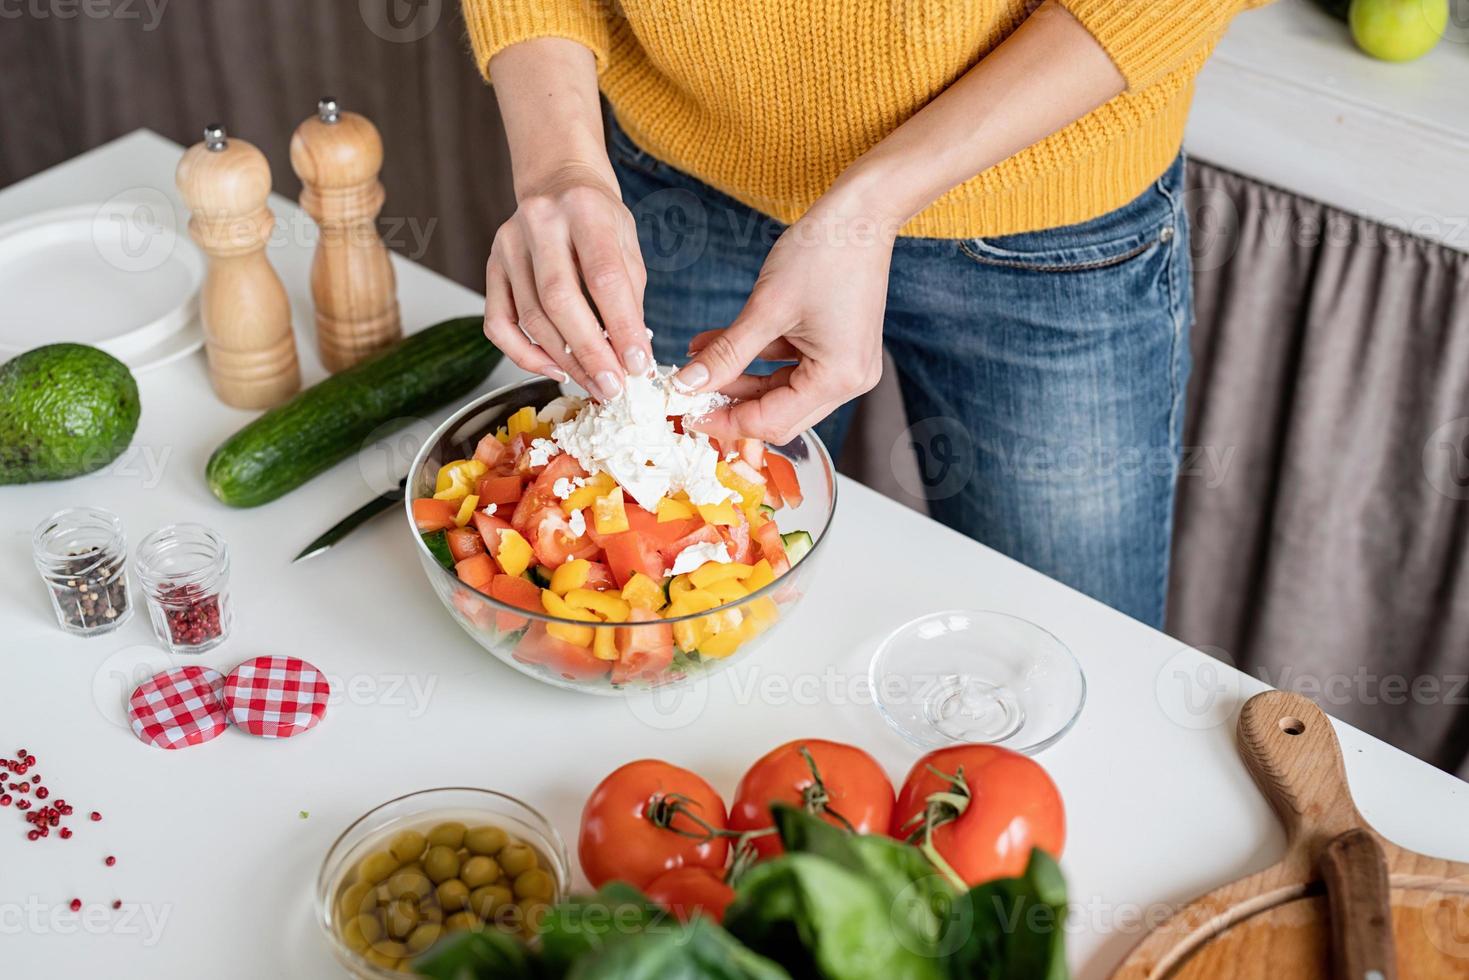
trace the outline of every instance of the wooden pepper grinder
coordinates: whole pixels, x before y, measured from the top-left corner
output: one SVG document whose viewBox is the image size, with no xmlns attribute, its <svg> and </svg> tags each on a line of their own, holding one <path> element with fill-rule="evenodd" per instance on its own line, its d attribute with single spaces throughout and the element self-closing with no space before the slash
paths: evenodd
<svg viewBox="0 0 1469 980">
<path fill-rule="evenodd" d="M 311 273 L 320 358 L 327 369 L 336 373 L 395 343 L 402 335 L 394 273 L 387 250 L 376 229 L 375 221 L 386 195 L 379 178 L 383 157 L 382 141 L 376 127 L 363 115 L 340 111 L 336 100 L 327 96 L 318 102 L 318 113 L 299 124 L 289 145 L 292 165 L 303 185 L 300 202 L 322 230 Z"/>
<path fill-rule="evenodd" d="M 211 381 L 222 402 L 238 408 L 267 408 L 285 401 L 300 388 L 300 376 L 288 298 L 281 281 L 265 257 L 264 248 L 275 221 L 266 203 L 272 183 L 267 160 L 257 148 L 244 140 L 228 138 L 222 126 L 212 124 L 205 128 L 203 141 L 187 149 L 176 170 L 176 183 L 191 213 L 190 234 L 210 258 L 201 296 L 201 314 Z"/>
</svg>

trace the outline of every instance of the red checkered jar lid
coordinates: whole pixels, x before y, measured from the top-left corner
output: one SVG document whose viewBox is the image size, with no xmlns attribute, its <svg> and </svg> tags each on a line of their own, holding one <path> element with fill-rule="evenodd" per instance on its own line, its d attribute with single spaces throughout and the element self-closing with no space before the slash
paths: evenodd
<svg viewBox="0 0 1469 980">
<path fill-rule="evenodd" d="M 187 666 L 158 673 L 134 690 L 129 700 L 129 720 L 134 733 L 147 744 L 170 750 L 199 744 L 215 737 L 225 730 L 229 723 L 222 696 L 226 678 L 216 670 L 202 666 Z"/>
<path fill-rule="evenodd" d="M 251 734 L 268 738 L 290 737 L 313 728 L 324 716 L 330 691 L 327 679 L 317 668 L 305 661 L 293 657 L 261 656 L 240 664 L 224 680 L 223 701 L 229 720 Z"/>
</svg>

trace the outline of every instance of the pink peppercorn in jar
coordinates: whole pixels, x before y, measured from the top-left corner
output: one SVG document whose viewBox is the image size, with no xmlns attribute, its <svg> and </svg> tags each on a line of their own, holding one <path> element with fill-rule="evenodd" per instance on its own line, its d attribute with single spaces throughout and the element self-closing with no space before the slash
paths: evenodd
<svg viewBox="0 0 1469 980">
<path fill-rule="evenodd" d="M 150 533 L 138 546 L 135 565 L 156 636 L 171 653 L 198 653 L 211 649 L 227 639 L 232 620 L 228 588 L 229 562 L 227 544 L 214 530 L 198 524 L 175 524 Z"/>
</svg>

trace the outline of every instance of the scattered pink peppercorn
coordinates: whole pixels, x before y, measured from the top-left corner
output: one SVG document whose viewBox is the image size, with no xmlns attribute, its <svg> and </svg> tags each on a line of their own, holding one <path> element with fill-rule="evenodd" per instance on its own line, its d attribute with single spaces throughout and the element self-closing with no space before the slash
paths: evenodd
<svg viewBox="0 0 1469 980">
<path fill-rule="evenodd" d="M 59 832 L 61 839 L 69 839 L 74 835 L 70 828 L 62 827 Z"/>
<path fill-rule="evenodd" d="M 115 866 L 117 860 L 115 856 L 110 855 L 106 857 L 104 862 L 106 866 L 110 867 Z"/>
<path fill-rule="evenodd" d="M 101 821 L 102 817 L 101 813 L 97 811 L 92 811 L 90 814 L 90 820 L 94 822 Z"/>
<path fill-rule="evenodd" d="M 114 900 L 111 907 L 115 910 L 121 908 L 122 904 L 121 900 Z"/>
<path fill-rule="evenodd" d="M 36 787 L 35 794 L 38 799 L 46 799 L 49 795 L 49 789 L 45 787 Z"/>
<path fill-rule="evenodd" d="M 83 904 L 79 898 L 73 898 L 70 903 L 70 909 L 74 912 L 79 912 Z"/>
</svg>

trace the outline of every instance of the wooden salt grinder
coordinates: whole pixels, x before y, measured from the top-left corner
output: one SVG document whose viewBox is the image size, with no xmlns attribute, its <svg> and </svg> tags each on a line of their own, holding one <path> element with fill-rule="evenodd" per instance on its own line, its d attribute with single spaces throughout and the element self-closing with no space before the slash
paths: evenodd
<svg viewBox="0 0 1469 980">
<path fill-rule="evenodd" d="M 299 124 L 290 143 L 290 161 L 303 186 L 299 204 L 317 221 L 322 233 L 312 267 L 311 283 L 316 310 L 318 348 L 323 365 L 331 372 L 342 370 L 395 343 L 402 335 L 394 273 L 387 250 L 374 225 L 386 194 L 378 178 L 384 153 L 379 132 L 367 118 L 355 113 L 340 111 L 335 100 L 327 96 L 318 102 L 318 113 Z"/>
<path fill-rule="evenodd" d="M 257 148 L 244 140 L 228 138 L 222 126 L 212 124 L 205 128 L 204 139 L 187 150 L 176 169 L 176 183 L 191 213 L 190 234 L 210 258 L 201 296 L 201 311 L 211 383 L 222 401 L 237 408 L 262 409 L 282 403 L 300 388 L 300 374 L 286 291 L 263 251 L 275 221 L 266 203 L 272 183 L 267 160 Z"/>
</svg>

